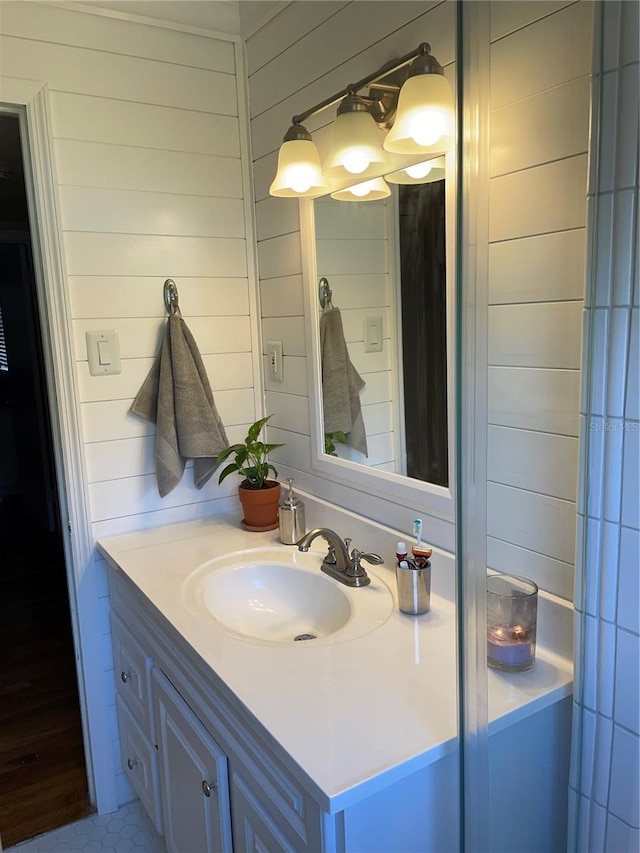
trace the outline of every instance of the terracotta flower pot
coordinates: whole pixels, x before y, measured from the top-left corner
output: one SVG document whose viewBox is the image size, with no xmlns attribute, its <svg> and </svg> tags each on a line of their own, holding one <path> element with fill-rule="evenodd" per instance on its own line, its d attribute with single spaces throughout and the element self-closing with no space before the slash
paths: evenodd
<svg viewBox="0 0 640 853">
<path fill-rule="evenodd" d="M 248 481 L 243 481 L 238 488 L 240 500 L 244 514 L 242 525 L 245 529 L 259 531 L 274 529 L 278 524 L 278 509 L 281 491 L 279 481 L 267 480 L 263 489 L 253 489 L 244 484 Z"/>
</svg>

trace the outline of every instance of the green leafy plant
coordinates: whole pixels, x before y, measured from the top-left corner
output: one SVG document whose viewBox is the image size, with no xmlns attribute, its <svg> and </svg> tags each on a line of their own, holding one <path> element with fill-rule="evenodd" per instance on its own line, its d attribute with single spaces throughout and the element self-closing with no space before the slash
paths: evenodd
<svg viewBox="0 0 640 853">
<path fill-rule="evenodd" d="M 218 481 L 220 484 L 230 473 L 237 473 L 244 478 L 243 485 L 253 489 L 259 489 L 268 488 L 265 484 L 271 470 L 277 478 L 277 470 L 267 459 L 269 453 L 283 444 L 268 444 L 259 440 L 259 436 L 263 427 L 273 415 L 269 415 L 257 421 L 250 427 L 244 443 L 233 444 L 220 453 L 217 460 L 219 465 L 235 453 L 235 459 L 221 471 Z"/>
<path fill-rule="evenodd" d="M 347 437 L 343 431 L 335 431 L 333 432 L 325 432 L 324 437 L 325 453 L 329 455 L 338 456 L 335 445 L 335 442 L 346 444 L 348 444 Z"/>
</svg>

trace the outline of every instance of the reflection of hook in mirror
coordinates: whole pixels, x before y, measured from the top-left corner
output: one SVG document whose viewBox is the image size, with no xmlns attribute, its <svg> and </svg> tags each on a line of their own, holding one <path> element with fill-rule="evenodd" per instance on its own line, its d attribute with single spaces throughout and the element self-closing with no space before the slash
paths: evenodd
<svg viewBox="0 0 640 853">
<path fill-rule="evenodd" d="M 323 310 L 333 308 L 332 299 L 332 291 L 326 278 L 322 277 L 319 283 L 319 301 Z"/>
<path fill-rule="evenodd" d="M 443 486 L 448 486 L 447 335 L 445 208 L 445 181 L 394 187 L 392 198 L 345 205 L 328 198 L 314 200 L 317 273 L 339 290 L 345 335 L 351 360 L 366 383 L 360 394 L 369 450 L 368 458 L 338 441 L 334 446 L 338 456 L 375 468 Z M 369 330 L 382 328 L 382 346 L 368 346 Z"/>
</svg>

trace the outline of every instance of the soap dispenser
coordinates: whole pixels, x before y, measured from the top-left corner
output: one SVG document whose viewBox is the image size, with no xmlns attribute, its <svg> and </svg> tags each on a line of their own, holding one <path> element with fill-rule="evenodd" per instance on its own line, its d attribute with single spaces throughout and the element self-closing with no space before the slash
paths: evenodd
<svg viewBox="0 0 640 853">
<path fill-rule="evenodd" d="M 304 505 L 293 493 L 293 478 L 287 478 L 288 492 L 282 504 L 279 508 L 279 529 L 280 541 L 284 544 L 292 545 L 297 543 L 300 538 L 305 534 L 306 530 L 305 526 Z"/>
</svg>

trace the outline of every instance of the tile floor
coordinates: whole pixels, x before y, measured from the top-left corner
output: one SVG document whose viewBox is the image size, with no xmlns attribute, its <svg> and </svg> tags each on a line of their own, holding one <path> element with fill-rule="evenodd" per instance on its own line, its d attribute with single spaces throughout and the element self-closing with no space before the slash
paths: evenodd
<svg viewBox="0 0 640 853">
<path fill-rule="evenodd" d="M 166 848 L 162 839 L 155 830 L 139 800 L 122 807 L 116 812 L 100 816 L 94 815 L 24 842 L 7 849 L 5 853 L 71 853 L 75 851 L 82 853 L 166 853 Z"/>
</svg>

